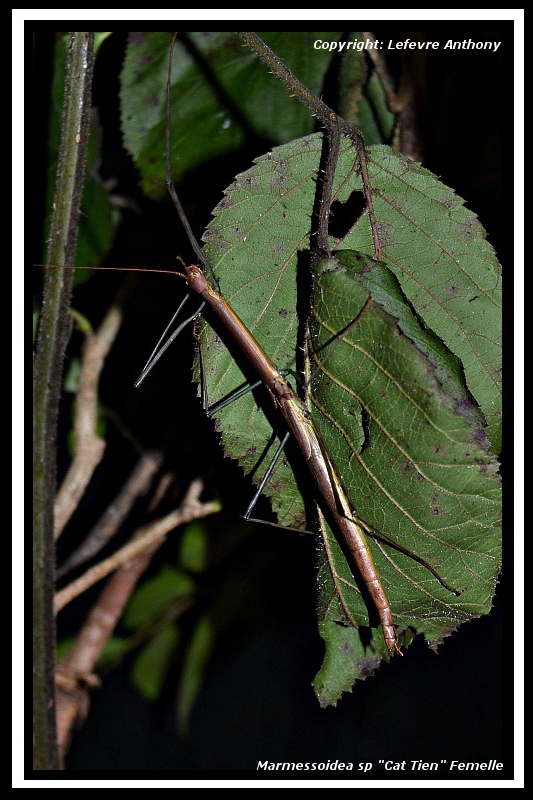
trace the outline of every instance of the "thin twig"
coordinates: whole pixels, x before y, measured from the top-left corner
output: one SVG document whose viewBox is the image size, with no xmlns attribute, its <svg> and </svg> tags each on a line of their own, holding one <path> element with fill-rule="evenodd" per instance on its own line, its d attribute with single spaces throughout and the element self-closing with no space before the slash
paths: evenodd
<svg viewBox="0 0 533 800">
<path fill-rule="evenodd" d="M 76 567 L 93 557 L 108 543 L 115 534 L 129 512 L 136 500 L 146 492 L 155 473 L 161 466 L 164 456 L 160 453 L 150 452 L 142 455 L 123 487 L 82 543 L 57 570 L 57 577 L 60 578 Z"/>
<path fill-rule="evenodd" d="M 62 765 L 69 746 L 74 726 L 85 719 L 89 706 L 89 690 L 100 684 L 94 673 L 95 666 L 105 644 L 112 634 L 139 579 L 146 569 L 154 554 L 163 543 L 165 534 L 178 525 L 218 511 L 219 507 L 216 501 L 201 503 L 200 498 L 204 485 L 200 478 L 190 483 L 188 492 L 178 509 L 152 525 L 139 529 L 130 545 L 123 548 L 112 558 L 105 561 L 94 570 L 89 570 L 82 580 L 72 583 L 64 593 L 57 593 L 63 597 L 58 604 L 58 609 L 113 569 L 117 570 L 103 590 L 80 630 L 73 646 L 59 664 L 56 673 L 56 698 L 58 745 Z M 191 605 L 191 598 L 183 598 L 179 609 L 182 613 Z M 177 612 L 174 608 L 174 618 Z"/>
<path fill-rule="evenodd" d="M 74 725 L 78 725 L 85 719 L 89 705 L 89 689 L 99 685 L 98 679 L 94 674 L 95 667 L 105 644 L 111 636 L 122 615 L 125 606 L 132 594 L 138 581 L 146 569 L 154 554 L 164 541 L 160 538 L 142 553 L 130 560 L 117 570 L 103 590 L 78 634 L 75 643 L 58 665 L 56 672 L 56 698 L 58 745 L 62 762 L 68 749 Z"/>
<path fill-rule="evenodd" d="M 104 455 L 106 443 L 97 433 L 98 411 L 98 386 L 105 359 L 114 342 L 122 321 L 122 312 L 118 306 L 112 306 L 107 312 L 97 332 L 87 334 L 82 351 L 82 363 L 76 396 L 76 409 L 74 425 L 75 445 L 75 456 L 58 492 L 54 508 L 54 538 L 58 539 L 65 526 L 77 507 L 95 470 Z"/>
<path fill-rule="evenodd" d="M 374 252 L 373 257 L 377 260 L 382 260 L 382 253 L 372 199 L 372 191 L 367 166 L 367 154 L 361 130 L 345 120 L 337 114 L 326 104 L 318 98 L 290 71 L 279 57 L 253 32 L 235 32 L 248 46 L 270 69 L 272 73 L 282 81 L 292 95 L 296 97 L 310 109 L 313 115 L 317 117 L 326 127 L 329 133 L 336 127 L 352 141 L 357 151 L 364 191 L 367 204 L 374 245 Z"/>
<path fill-rule="evenodd" d="M 375 47 L 370 47 L 366 52 L 371 60 L 376 74 L 385 94 L 389 110 L 395 115 L 398 111 L 398 101 L 396 92 L 385 61 L 380 50 Z M 364 40 L 373 43 L 376 41 L 374 34 L 370 32 L 361 32 Z"/>
<path fill-rule="evenodd" d="M 161 519 L 140 529 L 134 540 L 127 544 L 114 554 L 90 569 L 82 576 L 57 593 L 54 600 L 54 609 L 56 613 L 63 609 L 66 605 L 90 587 L 121 566 L 142 553 L 154 543 L 161 539 L 173 529 L 191 520 L 201 518 L 217 512 L 220 507 L 218 501 L 201 502 L 199 498 L 203 488 L 203 483 L 199 478 L 191 482 L 187 493 L 179 508 L 173 511 Z"/>
<path fill-rule="evenodd" d="M 284 83 L 290 94 L 295 96 L 311 110 L 312 114 L 320 120 L 326 126 L 333 122 L 340 127 L 343 133 L 350 137 L 358 149 L 364 150 L 364 143 L 361 131 L 336 114 L 330 107 L 317 97 L 289 70 L 281 59 L 253 32 L 237 32 L 237 34 L 247 45 L 269 68 L 274 75 Z"/>
<path fill-rule="evenodd" d="M 390 111 L 396 115 L 396 125 L 392 145 L 395 150 L 415 161 L 423 162 L 423 139 L 420 128 L 420 122 L 426 99 L 425 70 L 425 56 L 423 50 L 401 50 L 401 72 L 399 86 L 395 89 L 387 68 L 386 62 L 380 50 L 372 47 L 367 52 L 373 64 L 377 76 L 384 91 Z M 416 32 L 403 34 L 402 38 L 410 38 L 414 41 L 421 39 L 421 35 Z M 363 32 L 363 38 L 374 43 L 375 39 L 372 33 Z"/>
</svg>

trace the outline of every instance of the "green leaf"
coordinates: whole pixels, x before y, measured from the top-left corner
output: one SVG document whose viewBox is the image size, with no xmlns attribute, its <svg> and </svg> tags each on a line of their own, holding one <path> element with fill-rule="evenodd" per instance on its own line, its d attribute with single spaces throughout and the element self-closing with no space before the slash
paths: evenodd
<svg viewBox="0 0 533 800">
<path fill-rule="evenodd" d="M 68 363 L 68 364 L 63 381 L 62 387 L 64 392 L 75 394 L 78 389 L 78 385 L 81 368 L 81 361 L 77 358 L 72 358 Z"/>
<path fill-rule="evenodd" d="M 404 293 L 423 321 L 462 362 L 468 388 L 480 406 L 487 420 L 487 434 L 491 440 L 494 452 L 499 453 L 501 445 L 501 270 L 492 247 L 486 240 L 484 230 L 474 214 L 463 206 L 465 202 L 427 170 L 384 146 L 372 147 L 369 174 L 373 192 L 373 199 L 384 259 L 398 278 Z M 370 253 L 367 231 L 360 218 L 343 242 L 343 246 Z"/>
<path fill-rule="evenodd" d="M 184 528 L 179 547 L 178 561 L 180 568 L 194 574 L 204 573 L 230 557 L 250 535 L 250 526 L 245 523 L 241 525 L 232 524 L 228 526 L 223 523 L 211 520 L 198 520 L 188 523 Z M 220 535 L 221 530 L 225 531 L 224 535 Z"/>
<path fill-rule="evenodd" d="M 105 643 L 98 660 L 98 668 L 102 670 L 114 665 L 129 652 L 130 646 L 127 638 L 114 635 L 113 634 Z"/>
<path fill-rule="evenodd" d="M 376 202 L 377 222 L 383 237 L 386 262 L 397 275 L 406 295 L 405 274 L 416 276 L 422 287 L 425 278 L 424 302 L 418 306 L 411 300 L 416 313 L 428 324 L 435 316 L 447 321 L 445 341 L 438 344 L 452 351 L 447 369 L 458 375 L 463 369 L 462 355 L 468 356 L 469 364 L 477 363 L 477 370 L 464 368 L 470 392 L 480 407 L 495 411 L 499 392 L 491 380 L 480 380 L 480 374 L 488 377 L 501 345 L 501 318 L 497 302 L 497 262 L 472 213 L 465 209 L 461 200 L 427 171 L 384 148 L 371 148 L 371 166 L 374 177 L 379 174 L 379 163 L 393 164 L 402 177 L 390 183 L 388 195 Z M 322 137 L 313 135 L 276 149 L 257 160 L 253 168 L 239 176 L 227 190 L 205 234 L 206 252 L 219 278 L 224 297 L 280 369 L 295 369 L 299 324 L 296 294 L 299 252 L 307 247 Z M 273 449 L 272 416 L 267 420 L 255 402 L 265 397 L 259 392 L 244 397 L 217 414 L 217 425 L 222 431 L 225 450 L 259 481 L 266 469 Z M 226 333 L 204 329 L 203 359 L 209 403 L 218 401 L 252 380 L 252 375 L 233 347 L 229 352 L 222 341 L 229 342 Z M 468 249 L 461 258 L 462 264 L 477 264 L 477 285 L 492 285 L 493 291 L 479 294 L 459 320 L 455 295 L 449 309 L 445 302 L 446 288 L 458 280 L 458 266 L 449 253 L 458 251 L 458 231 L 478 231 L 468 238 Z M 290 466 L 282 461 L 266 489 L 282 525 L 305 527 L 303 508 Z M 336 173 L 335 193 L 344 200 L 361 188 L 359 177 L 354 174 L 354 150 L 345 142 Z M 361 216 L 340 244 L 371 254 L 373 247 L 367 214 Z M 409 230 L 410 249 L 407 245 L 404 216 L 397 211 L 400 202 L 406 207 L 406 195 L 412 205 L 411 217 L 417 221 Z M 487 363 L 481 361 L 481 350 L 473 351 L 481 323 L 493 333 L 484 342 Z M 428 207 L 424 210 L 420 188 L 408 191 L 407 184 L 423 179 Z M 427 267 L 427 253 L 437 249 L 439 269 Z M 429 224 L 424 228 L 424 212 Z M 463 394 L 468 390 L 461 381 Z M 455 343 L 457 354 L 449 345 Z"/>
<path fill-rule="evenodd" d="M 118 212 L 112 210 L 108 191 L 98 173 L 102 156 L 102 131 L 97 117 L 92 114 L 87 145 L 87 174 L 84 184 L 76 254 L 76 265 L 99 265 L 110 248 L 118 225 L 119 217 Z M 51 88 L 51 107 L 48 140 L 48 175 L 46 195 L 46 207 L 50 210 L 45 226 L 48 231 L 50 224 L 49 219 L 54 198 L 65 76 L 65 62 L 69 39 L 67 34 L 61 33 L 56 39 Z M 95 45 L 95 56 L 100 45 L 108 34 L 102 33 L 97 39 Z M 77 270 L 74 282 L 79 283 L 87 279 L 87 272 L 83 277 Z"/>
<path fill-rule="evenodd" d="M 123 618 L 124 625 L 132 630 L 136 630 L 150 624 L 167 610 L 168 606 L 174 601 L 195 591 L 195 583 L 189 576 L 182 572 L 169 566 L 163 566 L 156 576 L 146 581 L 136 589 L 125 610 Z"/>
<path fill-rule="evenodd" d="M 209 560 L 209 537 L 207 527 L 202 520 L 197 520 L 186 525 L 183 531 L 180 543 L 179 557 L 178 560 L 181 568 L 189 572 L 200 573 L 206 570 Z"/>
<path fill-rule="evenodd" d="M 391 140 L 395 122 L 395 117 L 388 107 L 385 93 L 382 85 L 375 72 L 369 71 L 367 56 L 363 50 L 343 51 L 339 74 L 339 113 L 344 119 L 360 128 L 364 133 L 366 146 Z M 361 33 L 355 33 L 352 38 L 363 41 Z"/>
<path fill-rule="evenodd" d="M 154 701 L 159 697 L 169 668 L 169 664 L 179 642 L 179 633 L 174 625 L 170 624 L 162 628 L 143 647 L 135 659 L 131 672 L 132 683 L 142 696 L 149 701 Z"/>
<path fill-rule="evenodd" d="M 216 639 L 213 623 L 207 614 L 198 620 L 185 654 L 177 700 L 176 713 L 178 731 L 182 734 L 186 734 L 191 712 L 204 679 L 206 670 L 210 662 Z"/>
<path fill-rule="evenodd" d="M 400 328 L 430 360 L 435 368 L 437 378 L 445 390 L 454 396 L 457 402 L 462 405 L 464 414 L 468 409 L 479 425 L 483 425 L 483 416 L 473 405 L 471 397 L 465 387 L 462 365 L 459 359 L 450 352 L 433 332 L 420 324 L 419 318 L 401 290 L 398 279 L 385 263 L 362 257 L 353 251 L 338 251 L 336 257 L 338 264 L 345 267 L 368 291 L 376 302 L 396 320 Z"/>
<path fill-rule="evenodd" d="M 347 276 L 379 309 L 381 329 L 375 319 L 371 332 L 384 336 L 385 346 L 392 331 L 409 351 L 402 357 L 414 372 L 395 378 L 428 399 L 428 426 L 450 424 L 454 409 L 459 422 L 445 457 L 469 457 L 460 467 L 476 471 L 480 486 L 473 481 L 472 499 L 459 500 L 459 487 L 420 470 L 431 444 L 409 418 L 410 404 L 387 410 L 386 394 L 368 422 L 366 405 L 354 403 L 348 418 L 339 417 L 347 398 L 334 401 L 328 424 L 343 441 L 330 443 L 340 474 L 349 476 L 354 463 L 371 457 L 380 435 L 385 438 L 384 450 L 398 439 L 371 427 L 376 421 L 405 427 L 405 453 L 411 455 L 413 467 L 425 476 L 421 508 L 436 518 L 448 512 L 456 523 L 458 508 L 463 508 L 469 538 L 480 519 L 480 541 L 467 553 L 453 538 L 431 543 L 433 519 L 413 517 L 418 534 L 408 531 L 404 542 L 404 505 L 383 508 L 362 475 L 350 476 L 349 493 L 376 528 L 387 519 L 393 526 L 383 530 L 440 570 L 445 566 L 448 583 L 476 571 L 475 558 L 481 558 L 480 583 L 459 599 L 440 585 L 431 600 L 419 599 L 436 579 L 423 565 L 381 543 L 375 547 L 387 590 L 394 596 L 393 610 L 402 627 L 420 629 L 434 642 L 460 622 L 488 609 L 499 564 L 497 518 L 499 485 L 493 457 L 487 450 L 487 434 L 495 453 L 500 450 L 500 399 L 501 317 L 499 265 L 479 223 L 460 198 L 425 169 L 381 146 L 370 147 L 368 166 L 385 264 L 366 261 Z M 322 144 L 320 135 L 310 135 L 268 152 L 228 188 L 205 235 L 206 251 L 220 279 L 223 295 L 280 369 L 301 369 L 304 315 L 298 288 L 305 284 L 311 223 Z M 265 69 L 227 34 L 192 34 L 178 46 L 174 62 L 171 137 L 175 178 L 210 159 L 220 158 L 241 146 L 251 130 L 275 143 L 310 130 L 308 117 L 269 77 Z M 164 93 L 168 39 L 133 41 L 124 78 L 122 101 L 127 140 L 142 172 L 145 191 L 154 196 L 163 192 Z M 258 483 L 284 430 L 266 392 L 260 388 L 215 415 L 227 451 Z M 322 630 L 338 631 L 346 620 L 339 594 L 360 625 L 369 625 L 368 608 L 359 601 L 352 573 L 332 534 L 325 529 L 327 559 L 320 565 L 324 582 L 329 574 L 330 590 L 321 593 Z M 224 331 L 215 325 L 215 332 L 206 327 L 201 337 L 205 384 L 210 404 L 225 398 L 255 377 Z M 377 141 L 391 130 L 393 119 L 385 107 L 383 91 L 374 74 L 366 75 L 361 60 L 341 65 L 341 84 L 347 97 L 356 84 L 358 115 L 368 141 Z M 284 456 L 265 490 L 282 525 L 303 529 L 308 526 L 297 465 Z M 321 94 L 325 70 L 309 57 L 309 73 L 304 72 L 307 42 L 290 38 L 287 55 L 281 37 L 267 42 L 315 93 Z M 334 197 L 342 203 L 361 188 L 353 146 L 344 141 L 335 178 Z M 368 217 L 364 212 L 349 226 L 341 241 L 331 240 L 332 250 L 350 249 L 370 256 L 374 249 Z M 389 476 L 406 508 L 413 497 L 398 478 L 398 459 L 392 466 L 376 458 L 376 486 L 385 486 Z M 336 692 L 345 690 L 363 669 L 341 674 Z M 403 569 L 416 586 L 410 593 L 397 577 Z M 318 387 L 326 409 L 330 386 Z M 137 85 L 141 70 L 148 80 L 147 91 Z M 438 491 L 428 497 L 426 486 L 433 481 Z M 340 264 L 350 273 L 350 256 Z M 137 128 L 128 132 L 129 115 Z M 411 436 L 419 438 L 410 454 Z M 346 582 L 346 601 L 340 583 Z M 368 655 L 363 646 L 358 659 Z M 488 484 L 480 479 L 484 469 Z"/>
<path fill-rule="evenodd" d="M 501 319 L 498 303 L 498 264 L 474 216 L 452 192 L 427 171 L 382 147 L 371 148 L 370 170 L 376 186 L 375 212 L 383 244 L 385 266 L 357 259 L 351 275 L 335 274 L 333 287 L 321 281 L 316 284 L 314 302 L 317 315 L 327 294 L 334 297 L 325 343 L 336 341 L 339 374 L 361 379 L 363 385 L 344 388 L 320 428 L 357 509 L 369 523 L 432 565 L 452 587 L 465 591 L 459 598 L 438 583 L 430 571 L 409 557 L 380 545 L 374 549 L 398 624 L 423 631 L 428 641 L 436 642 L 463 621 L 489 610 L 500 563 L 499 483 L 487 433 L 498 435 L 499 389 L 490 379 L 501 343 Z M 268 152 L 228 188 L 203 239 L 225 298 L 280 369 L 295 368 L 299 342 L 297 288 L 302 252 L 308 245 L 321 137 L 313 135 Z M 284 432 L 266 393 L 259 389 L 216 414 L 226 450 L 257 482 L 265 471 L 275 444 L 272 431 Z M 202 335 L 204 372 L 210 403 L 225 397 L 254 377 L 224 331 L 205 328 Z M 367 606 L 362 602 L 351 569 L 334 537 L 326 531 L 330 585 L 324 590 L 321 606 L 333 608 L 336 621 L 347 620 L 340 604 L 332 602 L 347 585 L 349 613 L 359 625 L 369 625 Z M 284 458 L 265 489 L 282 525 L 306 526 L 302 496 L 290 463 Z M 371 293 L 375 300 L 364 319 L 373 321 L 365 335 L 377 350 L 364 369 L 350 361 L 356 348 L 336 336 L 357 317 Z M 362 186 L 354 170 L 354 149 L 345 141 L 335 177 L 335 197 L 345 200 Z M 372 253 L 373 243 L 367 214 L 361 215 L 332 249 L 357 246 L 364 253 Z M 393 361 L 382 365 L 391 384 L 381 385 L 376 397 L 365 397 L 365 381 L 374 382 L 369 366 L 379 364 L 379 353 L 388 354 Z M 366 439 L 362 408 L 371 416 L 372 445 L 360 460 Z M 324 379 L 315 389 L 327 394 L 339 376 L 331 375 Z M 410 297 L 413 282 L 424 295 Z M 461 292 L 449 292 L 450 287 L 461 284 Z M 340 440 L 331 442 L 330 429 Z M 317 403 L 327 405 L 319 393 Z"/>
<path fill-rule="evenodd" d="M 312 131 L 313 121 L 305 107 L 293 98 L 289 98 L 284 87 L 273 80 L 264 65 L 244 47 L 236 35 L 228 32 L 191 32 L 177 42 L 173 60 L 171 99 L 171 159 L 173 180 L 179 180 L 188 171 L 213 159 L 227 156 L 241 148 L 250 132 L 276 144 Z M 131 152 L 143 178 L 143 189 L 149 197 L 161 197 L 165 190 L 164 152 L 165 113 L 168 54 L 171 38 L 169 33 L 131 33 L 121 79 L 121 107 L 125 146 Z M 312 91 L 320 95 L 332 55 L 320 52 L 320 59 L 311 46 L 315 38 L 331 41 L 338 38 L 339 33 L 285 32 L 267 32 L 262 35 L 265 41 Z"/>
<path fill-rule="evenodd" d="M 85 183 L 82 204 L 84 212 L 81 216 L 79 238 L 76 256 L 76 263 L 82 265 L 96 265 L 100 264 L 111 248 L 120 219 L 120 212 L 112 207 L 110 196 L 110 192 L 97 172 L 100 166 L 100 152 L 102 135 L 98 121 L 93 117 L 91 121 L 91 132 L 88 144 L 88 164 L 89 176 Z M 89 271 L 77 270 L 76 284 L 88 279 Z"/>
<path fill-rule="evenodd" d="M 279 369 L 295 369 L 299 323 L 297 306 L 296 281 L 299 250 L 307 245 L 315 190 L 316 171 L 320 154 L 320 137 L 310 136 L 273 150 L 257 160 L 254 167 L 241 175 L 226 191 L 224 198 L 214 212 L 214 219 L 204 234 L 205 251 L 220 279 L 223 296 L 259 342 Z M 217 426 L 221 431 L 226 452 L 233 457 L 259 482 L 268 467 L 277 444 L 272 431 L 273 424 L 279 432 L 279 424 L 263 390 L 245 396 L 223 409 L 216 417 Z M 227 333 L 205 326 L 202 337 L 203 366 L 210 403 L 224 399 L 255 377 L 233 347 L 228 351 L 222 340 L 228 342 Z M 302 501 L 291 466 L 284 459 L 278 465 L 266 488 L 281 525 L 305 529 L 306 519 Z"/>
<path fill-rule="evenodd" d="M 322 707 L 335 706 L 343 692 L 351 691 L 355 680 L 364 680 L 375 672 L 381 664 L 382 660 L 388 661 L 390 657 L 380 629 L 370 629 L 366 642 L 362 640 L 361 633 L 352 626 L 340 625 L 331 620 L 320 618 L 318 625 L 319 632 L 326 645 L 325 655 L 320 669 L 313 681 L 315 693 Z M 404 642 L 406 645 L 413 635 L 408 633 Z"/>
<path fill-rule="evenodd" d="M 398 628 L 412 627 L 434 645 L 461 623 L 489 611 L 501 563 L 500 490 L 497 465 L 475 409 L 465 396 L 447 393 L 438 377 L 435 350 L 431 362 L 415 343 L 417 319 L 412 314 L 409 326 L 413 339 L 403 334 L 396 321 L 362 286 L 360 275 L 369 271 L 369 259 L 344 252 L 342 262 L 320 262 L 315 279 L 315 301 L 311 328 L 312 416 L 350 494 L 359 516 L 388 538 L 369 542 Z M 347 624 L 347 612 L 357 625 L 368 625 L 368 610 L 339 542 L 326 525 L 319 583 L 320 591 L 319 614 L 327 620 Z M 388 539 L 428 562 L 448 584 L 462 592 L 458 597 L 442 585 L 425 566 L 389 544 Z M 365 427 L 364 447 L 353 435 Z M 449 354 L 442 352 L 444 364 Z"/>
</svg>

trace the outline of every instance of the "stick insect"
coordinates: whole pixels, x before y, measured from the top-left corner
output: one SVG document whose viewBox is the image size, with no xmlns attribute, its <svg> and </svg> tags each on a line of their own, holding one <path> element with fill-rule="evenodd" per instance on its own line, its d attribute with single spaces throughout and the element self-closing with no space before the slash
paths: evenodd
<svg viewBox="0 0 533 800">
<path fill-rule="evenodd" d="M 210 263 L 203 254 L 193 233 L 170 177 L 170 140 L 169 117 L 172 52 L 171 47 L 167 85 L 166 153 L 166 184 L 192 247 L 204 270 L 197 265 L 186 266 L 182 276 L 190 289 L 202 298 L 202 305 L 189 319 L 179 325 L 176 331 L 160 346 L 166 335 L 166 330 L 136 383 L 137 387 L 184 326 L 199 314 L 205 304 L 211 308 L 267 389 L 276 408 L 297 445 L 307 465 L 322 505 L 341 536 L 379 615 L 386 645 L 389 651 L 401 654 L 398 637 L 389 601 L 366 538 L 372 531 L 356 514 L 330 453 L 322 440 L 305 404 L 291 387 L 283 373 L 278 369 L 252 334 L 223 298 Z M 444 582 L 432 567 L 422 559 L 414 556 L 415 560 L 427 568 L 450 591 L 459 594 Z M 321 219 L 327 221 L 329 201 L 327 197 L 321 204 Z M 335 162 L 333 157 L 326 191 L 330 191 Z M 206 273 L 211 275 L 216 288 L 209 283 Z M 338 150 L 338 137 L 335 144 Z"/>
</svg>

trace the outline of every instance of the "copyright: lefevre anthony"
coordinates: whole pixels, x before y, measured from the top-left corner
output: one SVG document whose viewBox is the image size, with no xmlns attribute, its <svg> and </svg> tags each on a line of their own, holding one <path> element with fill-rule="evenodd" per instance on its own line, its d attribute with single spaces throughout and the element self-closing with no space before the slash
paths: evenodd
<svg viewBox="0 0 533 800">
<path fill-rule="evenodd" d="M 499 48 L 502 42 L 488 41 L 475 41 L 471 39 L 457 40 L 450 39 L 443 43 L 436 41 L 419 41 L 408 39 L 401 41 L 370 40 L 366 39 L 361 40 L 355 39 L 347 41 L 327 41 L 316 39 L 313 45 L 314 49 L 341 52 L 345 50 L 432 50 L 485 50 L 496 52 Z"/>
</svg>

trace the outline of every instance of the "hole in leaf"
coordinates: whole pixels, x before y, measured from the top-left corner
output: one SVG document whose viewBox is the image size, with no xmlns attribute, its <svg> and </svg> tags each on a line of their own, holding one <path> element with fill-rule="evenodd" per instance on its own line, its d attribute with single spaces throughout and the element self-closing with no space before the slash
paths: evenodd
<svg viewBox="0 0 533 800">
<path fill-rule="evenodd" d="M 355 224 L 366 208 L 366 204 L 364 196 L 362 192 L 357 191 L 352 193 L 346 202 L 342 203 L 338 201 L 332 202 L 329 223 L 329 234 L 338 239 L 344 238 Z"/>
</svg>

